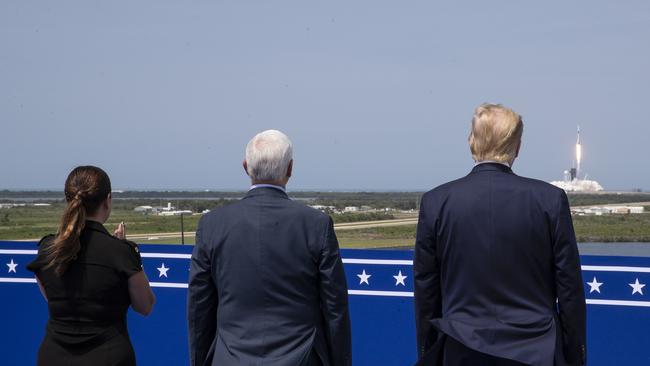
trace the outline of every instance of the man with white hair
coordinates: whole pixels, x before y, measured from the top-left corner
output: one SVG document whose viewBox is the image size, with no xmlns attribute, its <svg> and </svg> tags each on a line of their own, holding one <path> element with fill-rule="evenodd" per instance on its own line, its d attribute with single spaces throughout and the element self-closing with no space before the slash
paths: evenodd
<svg viewBox="0 0 650 366">
<path fill-rule="evenodd" d="M 189 346 L 191 366 L 203 365 L 334 366 L 351 364 L 351 340 L 346 280 L 331 217 L 288 198 L 285 188 L 293 169 L 292 145 L 287 136 L 275 129 L 258 133 L 248 144 L 243 166 L 253 183 L 247 195 L 240 201 L 212 211 L 201 218 L 196 235 L 196 244 L 192 253 L 188 297 Z"/>
<path fill-rule="evenodd" d="M 419 364 L 452 366 L 499 365 L 585 365 L 585 299 L 579 257 L 567 197 L 564 191 L 544 182 L 515 175 L 511 168 L 520 150 L 523 122 L 517 113 L 500 105 L 484 104 L 476 109 L 472 122 L 469 144 L 476 165 L 468 176 L 442 185 L 426 193 L 422 198 L 417 231 L 414 264 L 414 292 Z"/>
</svg>

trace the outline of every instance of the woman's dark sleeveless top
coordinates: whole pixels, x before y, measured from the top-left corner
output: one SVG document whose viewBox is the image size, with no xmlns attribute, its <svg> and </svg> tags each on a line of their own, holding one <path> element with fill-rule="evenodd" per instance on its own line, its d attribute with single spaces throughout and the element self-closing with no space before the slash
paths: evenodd
<svg viewBox="0 0 650 366">
<path fill-rule="evenodd" d="M 48 301 L 49 318 L 46 329 L 46 334 L 39 350 L 38 365 L 48 366 L 63 365 L 122 366 L 135 365 L 135 357 L 126 326 L 126 316 L 130 302 L 128 287 L 128 277 L 142 270 L 141 259 L 137 246 L 131 242 L 114 238 L 99 222 L 87 221 L 80 237 L 81 248 L 76 258 L 62 276 L 58 276 L 52 268 L 43 269 L 47 263 L 45 258 L 46 248 L 53 242 L 54 236 L 47 236 L 41 240 L 37 258 L 26 267 L 35 273 L 45 290 Z"/>
</svg>

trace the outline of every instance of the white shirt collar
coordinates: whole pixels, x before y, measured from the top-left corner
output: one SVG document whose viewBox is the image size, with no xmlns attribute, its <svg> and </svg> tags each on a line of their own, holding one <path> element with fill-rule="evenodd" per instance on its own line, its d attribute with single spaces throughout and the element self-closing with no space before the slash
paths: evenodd
<svg viewBox="0 0 650 366">
<path fill-rule="evenodd" d="M 258 188 L 272 188 L 280 190 L 286 193 L 286 189 L 284 187 L 276 185 L 268 184 L 253 184 L 249 189 L 249 191 Z"/>
<path fill-rule="evenodd" d="M 482 164 L 491 163 L 500 164 L 505 166 L 509 168 L 511 167 L 509 164 L 495 161 L 489 160 L 485 160 L 483 161 L 475 162 L 475 167 Z"/>
</svg>

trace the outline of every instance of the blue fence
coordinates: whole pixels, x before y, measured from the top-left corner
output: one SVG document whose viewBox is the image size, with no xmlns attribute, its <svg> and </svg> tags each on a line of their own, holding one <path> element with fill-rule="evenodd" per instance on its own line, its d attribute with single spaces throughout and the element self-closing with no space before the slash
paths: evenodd
<svg viewBox="0 0 650 366">
<path fill-rule="evenodd" d="M 349 289 L 353 339 L 353 360 L 355 365 L 412 365 L 415 361 L 415 338 L 413 314 L 412 251 L 342 250 Z M 582 261 L 588 307 L 588 359 L 590 365 L 650 365 L 650 286 L 644 287 L 650 280 L 650 258 L 582 256 Z M 129 313 L 129 329 L 136 352 L 139 365 L 186 365 L 188 358 L 185 313 L 186 290 L 191 247 L 172 245 L 145 245 L 141 247 L 144 265 L 158 299 L 153 314 L 147 319 L 133 313 Z M 32 274 L 24 268 L 33 258 L 36 252 L 36 243 L 0 242 L 0 311 L 2 322 L 0 337 L 1 365 L 32 365 L 43 334 L 47 316 L 46 304 L 39 292 Z"/>
</svg>

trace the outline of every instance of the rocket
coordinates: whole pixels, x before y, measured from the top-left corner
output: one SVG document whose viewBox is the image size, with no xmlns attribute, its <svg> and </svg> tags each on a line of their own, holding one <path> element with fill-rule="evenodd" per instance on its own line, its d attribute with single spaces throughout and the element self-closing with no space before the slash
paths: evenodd
<svg viewBox="0 0 650 366">
<path fill-rule="evenodd" d="M 580 138 L 580 127 L 578 124 L 577 131 L 577 140 L 575 148 L 576 150 L 576 176 L 578 176 L 580 172 L 580 168 L 582 153 Z"/>
</svg>

